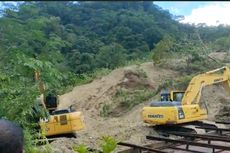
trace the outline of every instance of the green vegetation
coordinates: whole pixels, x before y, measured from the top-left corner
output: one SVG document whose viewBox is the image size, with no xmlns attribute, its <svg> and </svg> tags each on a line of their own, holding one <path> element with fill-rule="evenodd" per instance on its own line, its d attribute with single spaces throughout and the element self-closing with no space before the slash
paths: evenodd
<svg viewBox="0 0 230 153">
<path fill-rule="evenodd" d="M 89 152 L 87 148 L 88 147 L 82 144 L 78 145 L 80 146 L 73 146 L 73 150 L 78 153 L 88 153 Z"/>
<path fill-rule="evenodd" d="M 93 153 L 98 153 L 99 151 L 105 153 L 110 153 L 114 152 L 114 151 L 116 148 L 118 141 L 113 138 L 114 137 L 108 136 L 103 136 L 99 143 L 101 144 L 99 145 L 101 149 L 99 150 L 93 151 Z M 73 148 L 73 150 L 77 153 L 87 153 L 92 152 L 83 144 L 82 144 L 78 146 L 74 145 Z"/>
<path fill-rule="evenodd" d="M 4 16 L 0 21 L 4 38 L 1 42 L 2 50 L 7 50 L 9 45 L 30 56 L 35 56 L 39 60 L 44 60 L 49 61 L 54 64 L 56 68 L 65 72 L 71 71 L 77 74 L 91 72 L 97 68 L 115 68 L 125 64 L 128 60 L 143 59 L 147 58 L 151 50 L 166 34 L 178 38 L 186 33 L 178 31 L 181 25 L 171 19 L 172 15 L 167 12 L 162 10 L 150 2 L 121 2 L 117 3 L 113 2 L 80 2 L 76 4 L 72 2 L 27 2 L 19 5 L 18 10 L 9 8 L 4 11 Z"/>
<path fill-rule="evenodd" d="M 104 117 L 108 117 L 111 112 L 111 106 L 108 104 L 104 104 L 101 111 L 100 112 L 100 116 Z"/>
<path fill-rule="evenodd" d="M 119 101 L 119 102 L 121 105 L 121 107 L 125 107 L 128 110 L 135 106 L 136 105 L 141 103 L 147 100 L 148 100 L 156 94 L 156 93 L 151 90 L 147 90 L 148 89 L 144 90 L 136 90 L 132 92 L 120 90 L 118 91 L 114 98 L 114 101 Z"/>
<path fill-rule="evenodd" d="M 151 1 L 137 2 L 82 2 L 77 3 L 71 2 L 27 2 L 20 4 L 17 8 L 9 6 L 6 10 L 1 11 L 2 15 L 0 19 L 1 29 L 0 54 L 1 58 L 0 65 L 0 84 L 1 88 L 0 95 L 0 118 L 5 118 L 17 122 L 23 127 L 25 135 L 25 148 L 26 152 L 33 152 L 34 144 L 31 140 L 36 139 L 37 131 L 35 127 L 37 127 L 37 118 L 44 116 L 45 110 L 37 112 L 36 105 L 36 99 L 40 94 L 38 90 L 38 84 L 33 80 L 34 71 L 41 71 L 41 80 L 45 83 L 48 90 L 53 89 L 59 94 L 71 89 L 73 86 L 87 83 L 98 77 L 108 74 L 112 69 L 132 63 L 139 63 L 153 58 L 154 63 L 162 66 L 166 66 L 180 71 L 184 74 L 192 74 L 224 65 L 208 58 L 208 53 L 215 51 L 223 51 L 229 54 L 229 42 L 230 26 L 206 27 L 201 25 L 197 28 L 190 25 L 181 24 L 174 20 L 175 16 L 153 4 Z M 136 92 L 121 91 L 116 94 L 115 99 L 122 103 L 121 107 L 131 108 L 135 105 L 148 99 L 156 93 L 146 90 L 134 91 Z M 185 58 L 185 62 L 174 65 L 170 61 L 171 58 L 180 59 Z M 110 108 L 106 106 L 101 114 L 108 115 Z M 230 58 L 226 58 L 225 62 L 229 62 Z"/>
<path fill-rule="evenodd" d="M 117 143 L 117 139 L 116 141 L 113 137 L 108 136 L 104 136 L 103 138 L 102 136 L 102 141 L 100 145 L 101 149 L 102 147 L 102 152 L 105 153 L 109 153 L 113 152 L 116 148 L 118 141 Z"/>
</svg>

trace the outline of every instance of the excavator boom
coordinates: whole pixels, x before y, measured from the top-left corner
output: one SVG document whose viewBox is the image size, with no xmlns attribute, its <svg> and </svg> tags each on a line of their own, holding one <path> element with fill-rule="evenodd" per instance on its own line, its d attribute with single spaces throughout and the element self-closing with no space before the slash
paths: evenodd
<svg viewBox="0 0 230 153">
<path fill-rule="evenodd" d="M 56 96 L 53 96 L 49 94 L 50 95 L 46 96 L 44 95 L 45 91 L 46 90 L 45 85 L 41 80 L 40 76 L 40 72 L 36 71 L 35 70 L 34 75 L 35 81 L 39 83 L 39 90 L 41 94 L 40 99 L 41 100 L 39 100 L 43 107 L 44 108 L 51 112 L 55 110 L 57 108 L 58 104 L 58 100 Z"/>
<path fill-rule="evenodd" d="M 229 94 L 230 96 L 230 71 L 228 67 L 224 67 L 217 69 L 195 76 L 190 82 L 185 92 L 184 96 L 182 100 L 182 105 L 197 104 L 199 103 L 202 89 L 206 86 L 211 85 L 222 83 L 223 83 L 225 89 Z"/>
</svg>

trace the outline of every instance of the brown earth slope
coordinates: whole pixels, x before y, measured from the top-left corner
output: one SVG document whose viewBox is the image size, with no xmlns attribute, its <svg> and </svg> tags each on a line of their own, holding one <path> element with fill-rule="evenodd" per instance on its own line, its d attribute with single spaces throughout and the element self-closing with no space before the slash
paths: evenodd
<svg viewBox="0 0 230 153">
<path fill-rule="evenodd" d="M 114 105 L 113 97 L 119 89 L 136 90 L 146 88 L 154 92 L 165 79 L 172 78 L 177 78 L 180 74 L 169 69 L 163 69 L 155 66 L 150 62 L 139 65 L 128 66 L 128 67 L 116 69 L 106 76 L 95 80 L 91 83 L 76 87 L 70 92 L 60 96 L 60 103 L 59 108 L 66 108 L 71 105 L 74 105 L 78 110 L 83 112 L 86 126 L 84 130 L 78 132 L 78 139 L 72 139 L 62 138 L 50 144 L 56 151 L 54 152 L 72 152 L 70 147 L 74 144 L 80 144 L 82 143 L 92 147 L 98 147 L 98 140 L 105 135 L 110 135 L 121 141 L 126 141 L 137 144 L 142 144 L 146 143 L 145 136 L 151 132 L 155 132 L 152 129 L 146 126 L 142 122 L 140 113 L 142 108 L 149 103 L 150 99 L 136 106 L 127 112 L 123 113 L 117 117 L 101 117 L 100 114 L 102 108 L 105 104 Z M 203 91 L 201 101 L 207 101 L 210 114 L 209 112 L 209 119 L 214 121 L 216 117 L 225 115 L 228 110 L 229 101 L 225 92 L 224 89 L 218 86 L 208 87 Z"/>
<path fill-rule="evenodd" d="M 60 103 L 59 108 L 66 108 L 71 105 L 75 105 L 76 109 L 83 112 L 86 126 L 85 130 L 78 132 L 78 139 L 60 139 L 55 142 L 51 143 L 54 148 L 59 147 L 60 143 L 64 143 L 68 146 L 73 143 L 83 143 L 88 145 L 94 147 L 98 146 L 97 143 L 100 137 L 105 135 L 109 135 L 113 136 L 119 140 L 132 142 L 138 144 L 145 142 L 145 135 L 149 133 L 152 130 L 142 124 L 141 115 L 140 115 L 142 107 L 146 105 L 149 101 L 138 105 L 133 108 L 128 112 L 123 114 L 119 117 L 109 117 L 105 118 L 100 116 L 100 112 L 104 103 L 110 104 L 114 95 L 119 89 L 124 88 L 128 90 L 136 90 L 140 87 L 144 87 L 148 88 L 154 92 L 158 87 L 165 79 L 172 78 L 178 75 L 177 73 L 168 69 L 162 69 L 158 67 L 153 66 L 151 62 L 139 65 L 135 65 L 117 69 L 113 71 L 109 74 L 88 84 L 76 87 L 70 92 L 60 96 Z"/>
<path fill-rule="evenodd" d="M 206 102 L 208 110 L 208 119 L 213 121 L 217 120 L 220 121 L 224 121 L 229 122 L 230 120 L 230 94 L 229 96 L 226 90 L 225 90 L 221 84 L 219 85 L 209 86 L 205 88 L 202 92 L 201 103 L 202 103 Z"/>
</svg>

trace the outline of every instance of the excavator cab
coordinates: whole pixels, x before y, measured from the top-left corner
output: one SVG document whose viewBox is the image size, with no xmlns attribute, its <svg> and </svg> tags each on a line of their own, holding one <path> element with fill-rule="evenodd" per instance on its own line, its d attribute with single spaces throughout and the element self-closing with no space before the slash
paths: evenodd
<svg viewBox="0 0 230 153">
<path fill-rule="evenodd" d="M 167 91 L 161 92 L 161 101 L 173 102 L 174 101 L 181 102 L 184 95 L 184 91 L 174 90 L 173 90 L 169 92 Z"/>
<path fill-rule="evenodd" d="M 172 100 L 173 101 L 177 101 L 181 102 L 185 92 L 183 91 L 171 91 L 170 96 Z"/>
<path fill-rule="evenodd" d="M 161 95 L 161 101 L 170 101 L 170 93 L 168 92 L 162 92 Z"/>
<path fill-rule="evenodd" d="M 184 94 L 184 91 L 176 90 L 171 90 L 173 91 L 168 92 L 170 91 L 165 91 L 161 92 L 161 97 L 160 101 L 154 101 L 150 103 L 150 107 L 160 107 L 175 106 L 180 106 L 181 104 L 182 99 Z"/>
<path fill-rule="evenodd" d="M 58 100 L 57 95 L 53 92 L 49 92 L 47 96 L 46 96 L 44 100 L 45 100 L 45 104 L 50 113 L 55 110 L 58 106 Z"/>
</svg>

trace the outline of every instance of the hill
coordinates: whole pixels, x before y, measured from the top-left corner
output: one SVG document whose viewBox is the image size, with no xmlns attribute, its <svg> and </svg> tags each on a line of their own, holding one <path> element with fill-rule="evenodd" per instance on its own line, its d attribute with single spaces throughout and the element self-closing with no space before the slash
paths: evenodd
<svg viewBox="0 0 230 153">
<path fill-rule="evenodd" d="M 19 5 L 17 9 L 13 8 L 6 9 L 3 13 L 3 17 L 0 18 L 0 23 L 2 27 L 1 31 L 3 35 L 3 39 L 1 42 L 1 52 L 16 50 L 21 53 L 32 57 L 36 56 L 37 59 L 42 60 L 49 61 L 53 64 L 60 70 L 71 71 L 77 73 L 82 73 L 91 72 L 97 68 L 115 68 L 124 64 L 130 60 L 148 58 L 149 53 L 161 39 L 166 35 L 179 39 L 186 34 L 181 29 L 184 27 L 173 19 L 173 15 L 168 12 L 163 10 L 150 1 L 148 2 L 80 2 L 76 3 L 72 2 L 26 2 Z"/>
<path fill-rule="evenodd" d="M 157 90 L 167 85 L 173 85 L 172 79 L 164 80 L 169 76 L 179 73 L 186 78 L 180 78 L 182 88 L 187 85 L 189 78 L 197 73 L 202 72 L 228 64 L 230 60 L 229 51 L 230 47 L 229 26 L 207 27 L 201 25 L 197 27 L 178 23 L 175 16 L 155 5 L 151 1 L 125 2 L 79 2 L 25 2 L 16 7 L 8 7 L 1 12 L 0 22 L 1 28 L 0 54 L 2 58 L 0 62 L 0 75 L 1 87 L 0 98 L 1 102 L 0 117 L 9 119 L 17 122 L 24 128 L 26 151 L 33 146 L 31 139 L 34 134 L 34 125 L 32 120 L 34 113 L 33 108 L 36 104 L 35 99 L 39 96 L 38 83 L 33 80 L 34 71 L 39 71 L 41 75 L 41 81 L 45 82 L 48 91 L 53 90 L 60 95 L 75 87 L 73 91 L 62 96 L 62 101 L 60 107 L 66 107 L 71 104 L 75 104 L 78 109 L 83 109 L 88 115 L 89 122 L 91 122 L 90 117 L 99 117 L 98 126 L 104 126 L 101 120 L 105 117 L 114 118 L 123 116 L 142 102 L 147 101 L 155 96 Z M 150 63 L 130 67 L 125 70 L 121 67 L 139 61 L 144 62 L 153 60 L 155 67 Z M 115 69 L 112 73 L 96 80 L 98 73 L 104 70 L 111 71 Z M 118 122 L 118 118 L 110 121 Z"/>
</svg>

